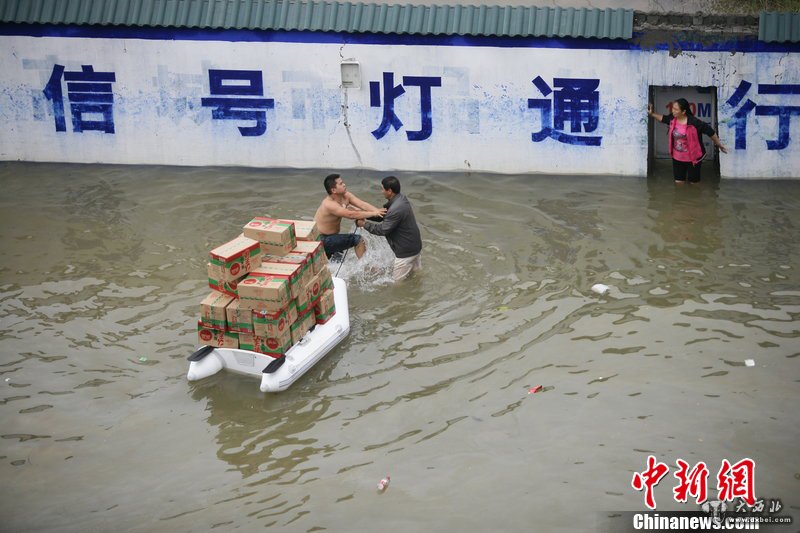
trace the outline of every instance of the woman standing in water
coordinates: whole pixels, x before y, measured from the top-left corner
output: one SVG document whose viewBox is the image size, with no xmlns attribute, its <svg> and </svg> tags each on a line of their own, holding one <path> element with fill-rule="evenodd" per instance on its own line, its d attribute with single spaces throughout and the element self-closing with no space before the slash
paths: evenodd
<svg viewBox="0 0 800 533">
<path fill-rule="evenodd" d="M 698 119 L 692 114 L 688 101 L 683 98 L 679 98 L 671 105 L 671 115 L 661 115 L 654 113 L 652 104 L 648 104 L 648 115 L 669 126 L 669 152 L 673 162 L 673 174 L 676 183 L 684 183 L 688 177 L 689 183 L 696 183 L 700 181 L 701 162 L 706 157 L 706 151 L 701 139 L 701 134 L 707 134 L 722 153 L 727 153 L 727 149 L 721 142 L 713 128 L 708 124 Z"/>
</svg>

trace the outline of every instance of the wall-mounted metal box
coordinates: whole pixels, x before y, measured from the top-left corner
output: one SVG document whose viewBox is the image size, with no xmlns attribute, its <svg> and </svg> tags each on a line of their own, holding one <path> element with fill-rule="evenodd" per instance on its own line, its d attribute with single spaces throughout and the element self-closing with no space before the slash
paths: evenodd
<svg viewBox="0 0 800 533">
<path fill-rule="evenodd" d="M 360 89 L 361 85 L 360 65 L 358 61 L 350 59 L 341 61 L 341 72 L 342 88 L 349 88 Z"/>
</svg>

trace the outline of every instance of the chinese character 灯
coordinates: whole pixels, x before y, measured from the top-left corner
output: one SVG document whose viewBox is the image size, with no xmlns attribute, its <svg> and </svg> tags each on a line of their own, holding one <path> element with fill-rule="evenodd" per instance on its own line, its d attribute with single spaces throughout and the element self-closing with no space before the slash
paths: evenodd
<svg viewBox="0 0 800 533">
<path fill-rule="evenodd" d="M 382 139 L 388 132 L 391 126 L 397 131 L 404 125 L 395 113 L 395 100 L 405 93 L 404 85 L 409 86 L 416 86 L 420 88 L 420 109 L 421 123 L 420 130 L 414 131 L 406 131 L 407 139 L 411 141 L 419 141 L 427 139 L 431 136 L 433 128 L 431 94 L 431 87 L 442 87 L 441 77 L 423 76 L 403 76 L 401 85 L 394 86 L 394 72 L 383 72 L 383 111 L 381 124 L 372 133 L 376 139 Z M 380 82 L 370 80 L 370 107 L 381 107 L 381 97 Z"/>
<path fill-rule="evenodd" d="M 67 94 L 72 120 L 73 132 L 81 132 L 89 130 L 95 130 L 115 134 L 113 115 L 113 95 L 111 85 L 115 80 L 115 72 L 95 72 L 91 65 L 82 65 L 81 71 L 66 71 L 63 65 L 55 64 L 50 78 L 43 92 L 48 100 L 52 100 L 56 132 L 66 132 L 66 122 L 63 92 L 61 79 L 62 75 L 67 84 Z"/>
<path fill-rule="evenodd" d="M 255 126 L 238 126 L 241 136 L 261 136 L 267 131 L 267 123 L 266 110 L 274 108 L 274 99 L 253 97 L 263 97 L 264 93 L 261 71 L 239 70 L 221 70 L 209 69 L 209 82 L 211 97 L 205 97 L 201 99 L 201 105 L 205 107 L 213 107 L 212 114 L 212 119 L 233 120 L 255 120 Z"/>
</svg>

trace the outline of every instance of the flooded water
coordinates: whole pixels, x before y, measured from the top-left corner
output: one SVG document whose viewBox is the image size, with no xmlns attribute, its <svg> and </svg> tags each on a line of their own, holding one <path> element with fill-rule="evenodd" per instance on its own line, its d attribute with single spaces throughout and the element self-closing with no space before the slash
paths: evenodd
<svg viewBox="0 0 800 533">
<path fill-rule="evenodd" d="M 800 182 L 707 180 L 699 186 L 674 186 L 667 168 L 653 178 L 398 174 L 422 228 L 424 273 L 392 286 L 386 268 L 392 257 L 384 240 L 370 236 L 368 259 L 359 265 L 349 256 L 339 274 L 349 281 L 352 327 L 349 337 L 285 393 L 262 395 L 255 379 L 224 373 L 194 384 L 186 381 L 187 355 L 194 349 L 199 300 L 207 293 L 205 266 L 207 250 L 234 236 L 251 216 L 267 214 L 291 218 L 312 216 L 323 194 L 322 171 L 263 171 L 254 169 L 134 167 L 1 163 L 0 286 L 0 524 L 3 531 L 203 531 L 272 527 L 285 531 L 587 531 L 610 513 L 644 509 L 643 494 L 631 489 L 631 477 L 652 453 L 673 469 L 655 491 L 658 510 L 683 508 L 671 500 L 676 459 L 708 464 L 710 494 L 714 495 L 720 461 L 753 458 L 757 498 L 781 498 L 786 512 L 800 520 L 800 413 L 800 271 Z M 349 189 L 374 204 L 382 203 L 376 172 L 344 173 Z M 590 292 L 596 282 L 611 286 L 605 297 Z M 388 473 L 392 483 L 382 495 L 375 484 Z"/>
</svg>

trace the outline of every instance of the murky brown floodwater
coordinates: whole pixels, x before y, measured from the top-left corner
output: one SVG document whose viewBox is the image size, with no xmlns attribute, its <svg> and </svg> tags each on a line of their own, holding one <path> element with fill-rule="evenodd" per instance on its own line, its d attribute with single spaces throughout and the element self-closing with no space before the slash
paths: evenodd
<svg viewBox="0 0 800 533">
<path fill-rule="evenodd" d="M 225 373 L 196 384 L 186 382 L 187 356 L 193 349 L 199 300 L 208 291 L 204 277 L 207 250 L 236 234 L 249 217 L 266 213 L 293 218 L 312 215 L 321 197 L 323 172 L 1 163 L 0 286 L 0 525 L 3 531 L 194 531 L 271 526 L 287 531 L 586 531 L 608 512 L 643 509 L 643 495 L 630 489 L 631 472 L 644 470 L 649 452 L 673 467 L 677 458 L 709 464 L 713 493 L 720 460 L 755 459 L 757 497 L 781 499 L 789 514 L 800 520 L 800 411 L 800 249 L 800 182 L 705 181 L 700 187 L 674 187 L 667 168 L 658 179 L 471 175 L 399 175 L 422 224 L 425 274 L 399 286 L 387 285 L 385 274 L 347 263 L 341 274 L 350 280 L 352 335 L 284 394 L 262 395 L 255 380 Z M 350 190 L 378 204 L 377 172 L 345 175 Z M 385 242 L 372 237 L 369 265 L 387 264 L 391 257 Z M 671 474 L 656 490 L 658 509 L 674 509 Z M 385 494 L 376 494 L 376 482 L 388 472 L 393 480 Z M 589 291 L 597 281 L 613 287 L 605 298 Z M 545 391 L 527 394 L 537 384 Z"/>
</svg>

